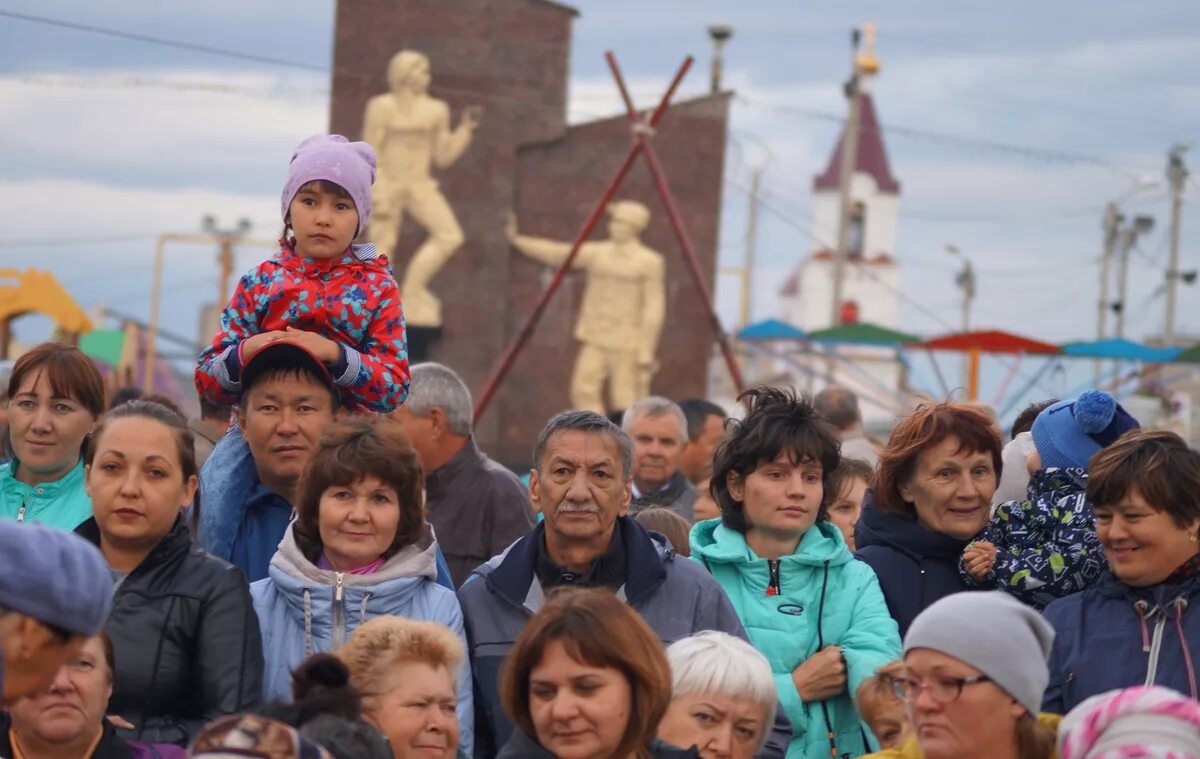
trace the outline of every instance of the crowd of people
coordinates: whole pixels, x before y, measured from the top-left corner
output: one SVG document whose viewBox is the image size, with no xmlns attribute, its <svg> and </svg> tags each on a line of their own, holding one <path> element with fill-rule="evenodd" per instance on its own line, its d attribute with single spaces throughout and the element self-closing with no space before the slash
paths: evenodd
<svg viewBox="0 0 1200 759">
<path fill-rule="evenodd" d="M 481 450 L 473 434 L 471 393 L 454 369 L 431 362 L 408 367 L 402 311 L 390 273 L 370 248 L 352 243 L 368 221 L 374 156 L 363 144 L 319 135 L 297 149 L 281 202 L 285 229 L 279 253 L 243 278 L 196 373 L 202 415 L 190 423 L 170 400 L 131 392 L 110 398 L 93 363 L 74 347 L 47 342 L 18 358 L 8 383 L 0 504 L 0 759 L 219 757 L 568 759 L 901 757 L 1005 759 L 1200 756 L 1200 705 L 1191 644 L 1200 642 L 1200 507 L 1200 454 L 1171 432 L 1143 430 L 1110 393 L 1096 390 L 1031 406 L 1007 435 L 974 404 L 928 402 L 897 421 L 886 442 L 867 437 L 853 392 L 832 386 L 811 399 L 784 388 L 753 387 L 735 413 L 705 399 L 639 398 L 615 421 L 590 411 L 565 410 L 548 417 L 534 445 L 526 483 Z"/>
</svg>

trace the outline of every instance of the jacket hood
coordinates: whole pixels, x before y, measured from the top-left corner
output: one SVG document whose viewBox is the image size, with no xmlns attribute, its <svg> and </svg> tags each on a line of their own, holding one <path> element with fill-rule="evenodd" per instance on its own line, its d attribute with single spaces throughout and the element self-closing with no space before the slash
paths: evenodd
<svg viewBox="0 0 1200 759">
<path fill-rule="evenodd" d="M 957 560 L 970 540 L 961 540 L 927 530 L 914 518 L 895 516 L 883 511 L 874 504 L 873 491 L 869 489 L 864 498 L 862 513 L 855 532 L 857 548 L 861 549 L 873 545 L 889 546 L 916 559 L 930 558 Z"/>
<path fill-rule="evenodd" d="M 692 555 L 714 563 L 744 564 L 765 560 L 755 554 L 748 545 L 744 535 L 724 525 L 719 518 L 696 523 L 691 532 Z M 779 559 L 785 564 L 822 567 L 828 562 L 829 566 L 838 566 L 851 562 L 853 558 L 838 528 L 827 521 L 818 521 L 804 533 L 794 553 Z"/>
<path fill-rule="evenodd" d="M 529 534 L 515 542 L 504 552 L 475 569 L 471 577 L 478 575 L 493 591 L 513 604 L 532 613 L 540 608 L 544 600 L 544 592 L 536 576 L 536 555 L 546 527 L 545 522 L 540 522 Z M 675 560 L 675 554 L 662 535 L 649 533 L 631 517 L 618 517 L 613 528 L 620 531 L 626 555 L 625 582 L 616 595 L 632 604 L 653 591 L 667 579 L 666 564 Z"/>
<path fill-rule="evenodd" d="M 342 579 L 344 587 L 376 587 L 395 580 L 427 578 L 436 581 L 437 577 L 436 558 L 436 543 L 431 526 L 426 528 L 425 533 L 416 543 L 406 546 L 390 558 L 374 573 L 363 575 L 344 573 Z M 270 576 L 279 584 L 281 577 L 292 579 L 301 584 L 331 586 L 335 584 L 338 572 L 319 568 L 304 556 L 295 540 L 293 522 L 287 529 L 276 553 L 271 561 Z"/>
</svg>

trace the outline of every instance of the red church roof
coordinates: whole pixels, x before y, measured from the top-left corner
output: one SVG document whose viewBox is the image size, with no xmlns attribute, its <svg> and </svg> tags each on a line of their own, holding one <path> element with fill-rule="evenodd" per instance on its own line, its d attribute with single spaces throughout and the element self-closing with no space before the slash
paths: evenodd
<svg viewBox="0 0 1200 759">
<path fill-rule="evenodd" d="M 872 98 L 869 93 L 864 93 L 862 97 L 861 110 L 861 121 L 859 133 L 856 171 L 866 173 L 874 178 L 881 192 L 898 194 L 901 186 L 891 172 Z M 823 173 L 814 178 L 814 190 L 839 190 L 842 147 L 845 137 L 845 127 L 826 169 Z"/>
</svg>

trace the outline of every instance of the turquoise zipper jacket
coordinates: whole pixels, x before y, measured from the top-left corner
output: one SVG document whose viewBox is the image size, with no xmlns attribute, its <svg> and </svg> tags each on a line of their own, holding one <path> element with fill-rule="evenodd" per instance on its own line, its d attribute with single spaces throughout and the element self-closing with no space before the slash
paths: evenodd
<svg viewBox="0 0 1200 759">
<path fill-rule="evenodd" d="M 873 569 L 853 559 L 837 527 L 821 521 L 807 531 L 793 554 L 771 562 L 758 556 L 749 548 L 743 535 L 714 519 L 696 524 L 691 533 L 692 559 L 702 563 L 726 591 L 753 644 L 771 663 L 781 704 L 793 725 L 793 737 L 787 753 L 788 759 L 827 759 L 831 754 L 830 729 L 838 756 L 857 756 L 874 750 L 873 740 L 857 714 L 851 695 L 879 667 L 900 657 L 901 649 L 897 625 L 890 615 Z M 791 673 L 818 650 L 829 645 L 840 646 L 847 668 L 847 692 L 823 702 L 802 702 L 793 682 Z"/>
<path fill-rule="evenodd" d="M 18 481 L 15 476 L 16 459 L 0 465 L 0 518 L 44 525 L 68 531 L 72 531 L 83 522 L 92 517 L 92 505 L 84 484 L 84 468 L 82 460 L 64 476 L 58 480 L 33 486 Z"/>
</svg>

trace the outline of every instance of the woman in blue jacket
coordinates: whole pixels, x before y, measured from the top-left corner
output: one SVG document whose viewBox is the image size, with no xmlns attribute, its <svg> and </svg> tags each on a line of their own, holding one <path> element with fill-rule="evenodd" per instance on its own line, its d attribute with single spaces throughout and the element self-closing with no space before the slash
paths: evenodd
<svg viewBox="0 0 1200 759">
<path fill-rule="evenodd" d="M 373 617 L 388 615 L 441 623 L 465 641 L 461 611 L 454 592 L 437 583 L 436 542 L 423 514 L 423 478 L 417 456 L 398 424 L 385 417 L 358 417 L 335 423 L 322 436 L 300 480 L 297 513 L 272 560 L 267 578 L 251 584 L 251 592 L 262 630 L 265 700 L 288 700 L 291 690 L 291 672 L 310 654 L 339 649 L 359 626 Z M 466 663 L 458 672 L 458 717 L 463 749 L 470 754 L 473 734 L 473 707 L 470 669 Z"/>
<path fill-rule="evenodd" d="M 900 654 L 900 639 L 872 568 L 852 558 L 839 529 L 827 521 L 828 481 L 840 459 L 837 432 L 816 416 L 810 401 L 778 389 L 756 388 L 742 395 L 750 404 L 744 421 L 735 422 L 715 456 L 712 490 L 723 516 L 695 525 L 692 534 L 692 558 L 704 564 L 726 591 L 754 646 L 770 660 L 781 703 L 793 725 L 793 738 L 786 755 L 791 759 L 863 754 L 873 747 L 850 699 L 860 683 Z"/>
<path fill-rule="evenodd" d="M 1064 714 L 1090 696 L 1127 686 L 1159 684 L 1196 698 L 1200 697 L 1194 657 L 1200 650 L 1200 454 L 1190 449 L 1180 437 L 1168 431 L 1129 432 L 1090 460 L 1086 495 L 1095 513 L 1097 535 L 1112 574 L 1099 585 L 1051 603 L 1043 613 L 1057 633 L 1050 657 L 1051 678 L 1043 706 L 1045 711 Z"/>
</svg>

